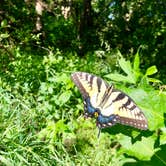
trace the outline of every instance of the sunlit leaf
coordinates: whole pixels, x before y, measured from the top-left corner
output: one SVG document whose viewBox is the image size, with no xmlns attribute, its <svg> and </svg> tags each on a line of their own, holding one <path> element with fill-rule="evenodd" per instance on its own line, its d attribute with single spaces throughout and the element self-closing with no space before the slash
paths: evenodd
<svg viewBox="0 0 166 166">
<path fill-rule="evenodd" d="M 129 76 L 125 76 L 121 74 L 115 74 L 117 73 L 113 74 L 109 74 L 104 76 L 118 82 L 124 82 L 131 83 L 135 83 L 135 80 L 133 78 L 129 78 Z"/>
<path fill-rule="evenodd" d="M 1 21 L 1 27 L 3 28 L 7 26 L 7 20 L 5 19 Z"/>
<path fill-rule="evenodd" d="M 135 55 L 133 66 L 134 71 L 139 71 L 140 67 L 139 69 L 140 63 L 139 52 L 137 50 L 137 53 Z"/>
<path fill-rule="evenodd" d="M 156 83 L 161 83 L 161 81 L 157 79 L 153 78 L 148 78 L 150 77 L 147 78 L 149 82 Z"/>
<path fill-rule="evenodd" d="M 156 66 L 153 66 L 149 67 L 146 71 L 146 75 L 145 73 L 146 76 L 155 74 L 156 72 L 157 74 L 157 70 L 158 71 Z"/>
<path fill-rule="evenodd" d="M 162 93 L 159 96 L 159 92 L 151 91 L 147 94 L 149 95 L 145 98 L 144 99 L 142 103 L 141 108 L 143 109 L 146 116 L 148 120 L 149 129 L 151 130 L 155 130 L 159 128 L 161 128 L 165 126 L 164 121 L 164 116 L 163 116 L 165 112 L 166 104 L 166 95 Z"/>
<path fill-rule="evenodd" d="M 126 153 L 131 156 L 135 157 L 141 160 L 150 160 L 150 159 L 158 149 L 154 149 L 154 147 L 155 139 L 152 137 L 147 137 L 149 138 L 143 137 L 142 136 L 141 141 L 137 141 L 134 143 L 132 143 L 131 138 L 131 137 L 123 135 L 121 135 L 121 139 L 120 137 L 119 141 L 122 146 L 121 150 L 125 153 Z"/>
<path fill-rule="evenodd" d="M 127 75 L 130 75 L 132 72 L 132 67 L 130 61 L 126 61 L 122 56 L 118 61 L 121 68 Z"/>
</svg>

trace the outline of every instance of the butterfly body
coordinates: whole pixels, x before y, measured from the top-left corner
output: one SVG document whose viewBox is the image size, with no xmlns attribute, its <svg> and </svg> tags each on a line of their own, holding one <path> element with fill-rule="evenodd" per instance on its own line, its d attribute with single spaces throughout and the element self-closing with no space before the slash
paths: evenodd
<svg viewBox="0 0 166 166">
<path fill-rule="evenodd" d="M 145 130 L 148 128 L 147 121 L 142 111 L 134 102 L 130 97 L 121 91 L 116 89 L 111 85 L 108 84 L 100 78 L 94 75 L 88 73 L 82 72 L 77 72 L 72 74 L 72 79 L 80 91 L 83 97 L 84 101 L 85 118 L 86 117 L 95 117 L 97 122 L 97 126 L 100 128 L 104 128 L 110 126 L 110 127 L 118 123 L 135 127 L 140 129 Z"/>
</svg>

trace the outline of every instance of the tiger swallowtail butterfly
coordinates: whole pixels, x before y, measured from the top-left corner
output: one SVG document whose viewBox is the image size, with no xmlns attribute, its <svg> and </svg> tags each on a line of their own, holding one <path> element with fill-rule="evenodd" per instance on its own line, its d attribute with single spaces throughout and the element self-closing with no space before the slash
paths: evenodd
<svg viewBox="0 0 166 166">
<path fill-rule="evenodd" d="M 114 89 L 113 85 L 110 85 L 100 78 L 94 75 L 88 73 L 82 72 L 74 72 L 71 77 L 73 81 L 80 91 L 82 95 L 84 102 L 85 117 L 95 117 L 97 122 L 97 125 L 99 129 L 99 134 L 101 129 L 107 127 L 115 125 L 117 123 L 124 124 L 122 125 L 127 125 L 143 130 L 147 130 L 148 128 L 148 124 L 144 114 L 142 111 L 135 103 L 130 97 L 120 90 Z"/>
</svg>

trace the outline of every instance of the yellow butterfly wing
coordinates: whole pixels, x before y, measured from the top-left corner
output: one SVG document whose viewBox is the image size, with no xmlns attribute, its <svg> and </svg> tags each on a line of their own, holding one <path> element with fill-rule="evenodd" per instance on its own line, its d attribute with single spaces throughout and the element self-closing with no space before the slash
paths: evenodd
<svg viewBox="0 0 166 166">
<path fill-rule="evenodd" d="M 82 72 L 76 72 L 71 75 L 72 79 L 80 91 L 84 99 L 84 103 L 85 113 L 87 115 L 93 116 L 96 112 L 97 114 L 97 121 L 98 127 L 102 127 L 101 128 L 114 125 L 114 124 L 119 123 L 126 125 L 132 126 L 140 129 L 145 130 L 148 128 L 148 123 L 142 111 L 134 102 L 129 96 L 119 90 L 114 89 L 112 85 L 109 86 L 107 83 L 100 78 L 94 75 L 88 73 Z"/>
<path fill-rule="evenodd" d="M 132 126 L 140 129 L 145 130 L 148 128 L 148 123 L 146 118 L 143 112 L 135 103 L 129 96 L 119 90 L 113 89 L 111 94 L 107 95 L 107 96 L 105 99 L 104 103 L 101 108 L 100 106 L 101 114 L 104 117 L 108 117 L 112 115 L 116 115 L 116 118 L 113 119 L 114 123 L 120 123 L 126 125 Z M 101 127 L 112 126 L 112 123 L 103 123 L 102 122 Z"/>
<path fill-rule="evenodd" d="M 91 104 L 91 105 L 96 108 L 100 103 L 100 102 L 106 91 L 109 86 L 107 83 L 100 78 L 94 75 L 88 74 L 90 73 L 80 72 L 74 72 L 71 77 L 73 81 L 76 85 L 80 91 L 84 99 L 88 98 L 89 96 Z"/>
</svg>

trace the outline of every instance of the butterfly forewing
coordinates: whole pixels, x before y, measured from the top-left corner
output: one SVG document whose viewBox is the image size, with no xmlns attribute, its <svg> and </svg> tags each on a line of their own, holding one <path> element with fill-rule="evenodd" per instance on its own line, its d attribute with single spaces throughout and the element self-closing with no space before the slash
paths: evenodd
<svg viewBox="0 0 166 166">
<path fill-rule="evenodd" d="M 89 97 L 90 99 L 91 104 L 93 107 L 97 107 L 99 105 L 102 98 L 108 86 L 108 84 L 98 77 L 95 76 L 84 72 L 76 72 L 72 74 L 72 79 L 80 91 L 84 99 Z"/>
</svg>

